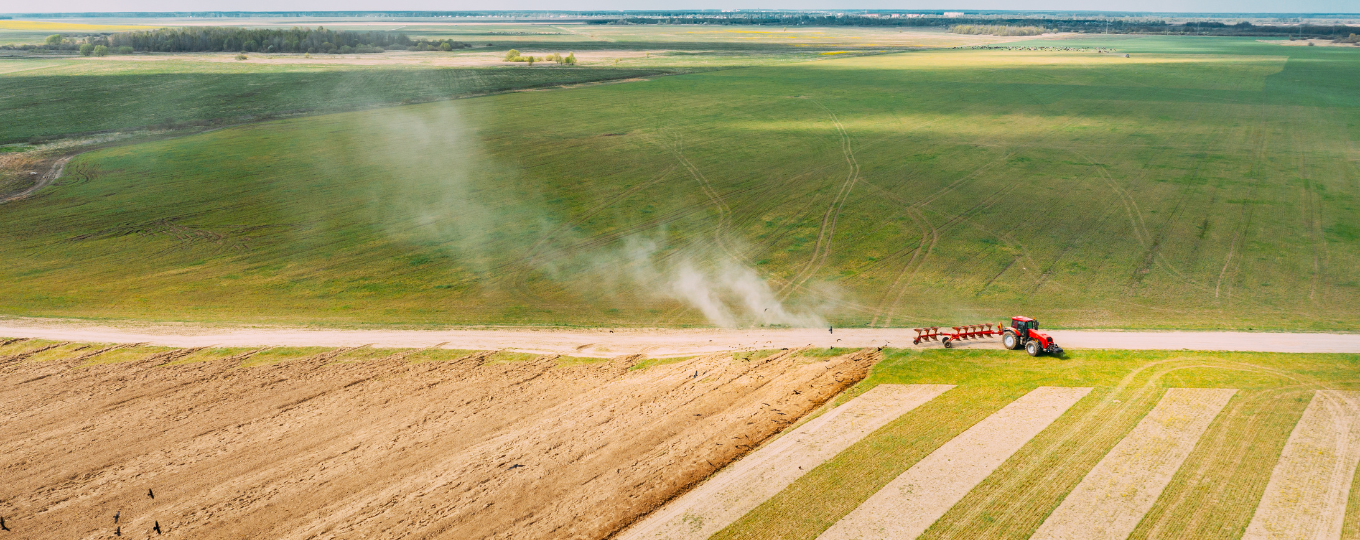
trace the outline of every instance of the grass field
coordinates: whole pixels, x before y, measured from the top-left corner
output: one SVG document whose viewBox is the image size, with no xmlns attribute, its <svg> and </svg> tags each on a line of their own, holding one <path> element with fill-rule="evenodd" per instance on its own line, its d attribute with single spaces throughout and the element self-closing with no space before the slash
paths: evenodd
<svg viewBox="0 0 1360 540">
<path fill-rule="evenodd" d="M 1097 389 L 1023 447 L 924 533 L 921 538 L 1028 538 L 1081 479 L 1151 409 L 1167 388 L 1231 388 L 1240 390 L 1217 417 L 1134 532 L 1132 538 L 1241 538 L 1285 443 L 1316 389 L 1356 389 L 1358 355 L 1290 355 L 1243 353 L 1080 351 L 1062 360 L 1037 360 L 1000 351 L 889 350 L 868 378 L 841 398 L 842 402 L 878 384 L 956 384 L 960 386 L 889 424 L 803 477 L 714 537 L 724 539 L 815 538 L 903 471 L 986 416 L 1038 386 L 1093 387 Z M 1351 530 L 1359 517 L 1353 504 L 1347 511 L 1346 524 Z M 1352 502 L 1360 488 L 1352 484 Z"/>
<path fill-rule="evenodd" d="M 0 59 L 0 110 L 6 110 L 8 119 L 0 129 L 0 144 L 55 138 L 74 134 L 144 128 L 201 127 L 317 112 L 358 109 L 404 102 L 420 102 L 520 89 L 660 75 L 674 71 L 654 68 L 600 67 L 526 69 L 506 68 L 459 69 L 414 65 L 373 66 L 338 63 L 276 64 L 231 61 L 230 54 L 138 57 Z"/>
<path fill-rule="evenodd" d="M 1131 57 L 1090 52 L 935 50 L 679 75 L 626 84 L 535 92 L 265 122 L 188 137 L 99 150 L 71 162 L 91 174 L 0 209 L 0 313 L 19 315 L 344 325 L 540 324 L 571 325 L 819 324 L 897 326 L 985 321 L 1024 312 L 1051 326 L 1351 330 L 1360 322 L 1357 212 L 1360 50 L 1288 47 L 1242 39 L 1153 37 L 1042 41 L 1036 44 L 1115 48 Z M 84 125 L 80 112 L 51 123 L 22 113 L 9 137 L 35 136 L 46 125 Z M 297 74 L 211 75 L 224 87 Z M 63 90 L 11 96 L 6 111 Z M 46 79 L 91 88 L 98 78 L 73 75 Z M 91 103 L 85 116 L 101 121 L 121 113 Z M 423 75 L 408 80 L 413 93 L 431 91 Z M 180 102 L 227 109 L 200 94 Z"/>
</svg>

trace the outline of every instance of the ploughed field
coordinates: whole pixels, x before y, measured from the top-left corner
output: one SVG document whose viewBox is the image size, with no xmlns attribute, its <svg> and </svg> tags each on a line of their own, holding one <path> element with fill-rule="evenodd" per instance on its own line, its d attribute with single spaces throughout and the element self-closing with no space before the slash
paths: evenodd
<svg viewBox="0 0 1360 540">
<path fill-rule="evenodd" d="M 1349 538 L 1360 532 L 1355 476 L 1360 455 L 1360 401 L 1355 354 L 1075 351 L 1060 359 L 999 350 L 768 350 L 678 359 L 597 359 L 449 349 L 299 348 L 178 348 L 0 339 L 0 414 L 8 420 L 0 439 L 0 516 L 23 538 L 103 538 L 116 531 L 140 536 L 157 523 L 172 537 L 663 538 Z"/>
<path fill-rule="evenodd" d="M 603 538 L 739 456 L 863 378 L 879 355 L 874 351 L 767 351 L 659 361 L 633 357 L 607 360 L 478 351 L 352 348 L 184 349 L 0 339 L 0 416 L 5 419 L 0 441 L 0 515 L 18 538 L 107 538 L 116 532 L 140 538 L 157 524 L 172 538 L 440 537 L 445 538 Z"/>
<path fill-rule="evenodd" d="M 1360 49 L 1287 47 L 1245 39 L 1142 37 L 1026 42 L 1089 50 L 931 50 L 669 76 L 612 85 L 512 94 L 264 122 L 175 139 L 103 149 L 74 158 L 58 185 L 0 208 L 0 311 L 11 314 L 173 320 L 343 324 L 436 324 L 457 323 L 662 325 L 832 322 L 845 325 L 907 326 L 1034 315 L 1050 326 L 1347 329 L 1360 322 L 1360 231 L 1357 227 Z"/>
</svg>

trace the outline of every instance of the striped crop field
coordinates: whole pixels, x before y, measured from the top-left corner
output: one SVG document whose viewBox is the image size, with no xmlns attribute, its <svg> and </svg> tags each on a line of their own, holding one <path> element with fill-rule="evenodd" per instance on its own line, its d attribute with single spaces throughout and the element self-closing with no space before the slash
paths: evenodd
<svg viewBox="0 0 1360 540">
<path fill-rule="evenodd" d="M 793 430 L 734 464 L 627 530 L 620 538 L 679 539 L 809 539 L 834 540 L 978 538 L 1043 539 L 1219 538 L 1224 539 L 1339 539 L 1357 527 L 1357 488 L 1352 481 L 1360 458 L 1360 382 L 1354 375 L 1360 356 L 1185 352 L 1143 353 L 1080 351 L 1061 359 L 1036 359 L 997 351 L 888 351 L 867 379 L 812 422 L 829 418 L 818 430 L 837 434 L 838 412 L 881 394 L 882 386 L 950 385 L 859 439 L 812 469 L 787 461 L 794 478 L 768 497 L 755 476 L 745 492 L 765 499 L 739 516 L 715 522 L 690 510 L 724 502 L 706 498 L 711 484 L 794 436 L 798 444 L 816 446 L 815 432 Z M 664 529 L 651 525 L 660 514 L 676 525 Z"/>
</svg>

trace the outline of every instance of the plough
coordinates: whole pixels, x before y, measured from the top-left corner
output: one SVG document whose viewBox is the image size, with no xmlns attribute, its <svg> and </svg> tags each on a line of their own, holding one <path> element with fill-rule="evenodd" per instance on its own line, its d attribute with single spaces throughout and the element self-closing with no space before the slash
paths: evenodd
<svg viewBox="0 0 1360 540">
<path fill-rule="evenodd" d="M 952 327 L 952 334 L 948 329 L 941 331 L 940 327 L 915 328 L 918 334 L 912 344 L 919 344 L 924 341 L 940 341 L 945 348 L 952 348 L 954 342 L 959 340 L 976 339 L 999 336 L 1004 332 L 1004 325 L 971 325 Z"/>
<path fill-rule="evenodd" d="M 947 330 L 941 331 L 940 327 L 914 328 L 918 334 L 912 343 L 918 345 L 925 341 L 940 341 L 945 348 L 952 348 L 954 342 L 959 340 L 1001 336 L 1003 348 L 1011 350 L 1024 349 L 1030 356 L 1037 356 L 1044 353 L 1061 356 L 1063 351 L 1048 334 L 1039 332 L 1038 322 L 1032 318 L 1021 316 L 1014 316 L 1009 327 L 1003 324 L 993 327 L 989 325 L 972 325 L 953 327 L 952 334 Z"/>
</svg>

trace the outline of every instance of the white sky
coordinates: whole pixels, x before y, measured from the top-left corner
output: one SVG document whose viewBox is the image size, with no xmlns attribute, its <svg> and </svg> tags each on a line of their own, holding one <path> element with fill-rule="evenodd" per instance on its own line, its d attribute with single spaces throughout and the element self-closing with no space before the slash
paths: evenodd
<svg viewBox="0 0 1360 540">
<path fill-rule="evenodd" d="M 853 2 L 840 2 L 833 0 L 663 0 L 634 1 L 620 0 L 134 0 L 0 0 L 0 13 L 148 11 L 277 11 L 300 10 L 508 10 L 679 9 L 783 8 L 788 9 L 975 9 L 998 10 L 1067 10 L 1270 13 L 1360 13 L 1360 0 L 1002 0 L 857 0 Z"/>
</svg>

